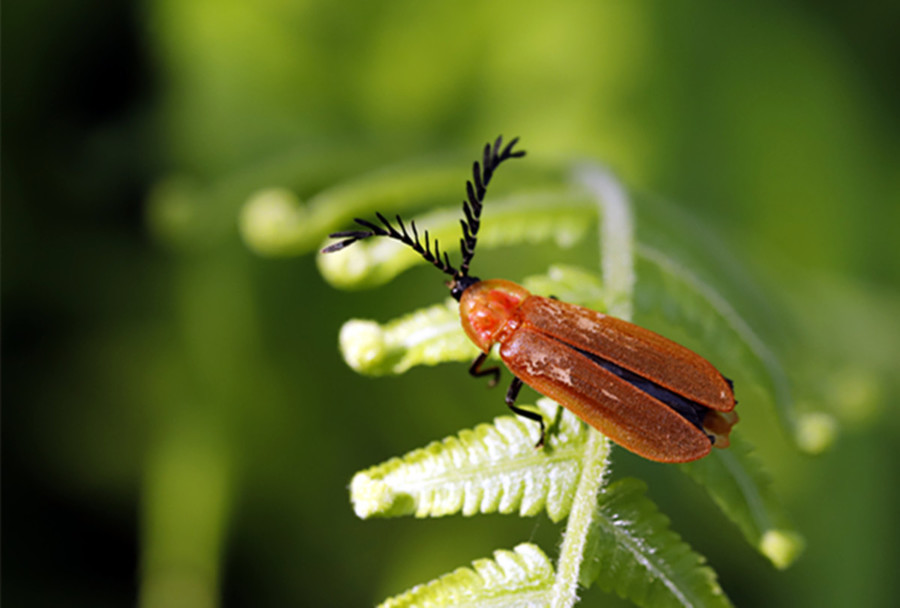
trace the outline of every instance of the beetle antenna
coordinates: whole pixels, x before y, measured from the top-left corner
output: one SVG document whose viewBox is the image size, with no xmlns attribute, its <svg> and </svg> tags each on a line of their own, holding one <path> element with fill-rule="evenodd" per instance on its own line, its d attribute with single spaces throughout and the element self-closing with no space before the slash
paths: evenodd
<svg viewBox="0 0 900 608">
<path fill-rule="evenodd" d="M 473 164 L 473 179 L 466 182 L 467 199 L 463 203 L 464 220 L 460 220 L 463 236 L 460 240 L 461 253 L 463 258 L 459 269 L 454 278 L 459 279 L 468 276 L 470 263 L 474 255 L 484 198 L 487 187 L 497 167 L 504 161 L 510 158 L 520 158 L 526 155 L 525 150 L 512 151 L 519 138 L 513 138 L 501 151 L 502 141 L 502 136 L 498 136 L 493 145 L 489 143 L 485 145 L 481 165 L 477 160 Z"/>
<path fill-rule="evenodd" d="M 376 213 L 376 217 L 382 225 L 355 217 L 355 222 L 368 230 L 353 230 L 333 233 L 328 236 L 332 238 L 344 239 L 322 249 L 322 253 L 331 253 L 342 249 L 358 241 L 375 236 L 383 236 L 402 242 L 417 252 L 427 261 L 447 275 L 456 276 L 458 271 L 450 265 L 448 256 L 444 251 L 442 259 L 438 241 L 434 239 L 434 248 L 432 252 L 429 232 L 424 230 L 424 247 L 420 240 L 418 231 L 414 221 L 410 221 L 411 236 L 399 215 L 395 216 L 399 230 L 394 227 L 389 220 L 380 213 Z"/>
<path fill-rule="evenodd" d="M 460 240 L 462 263 L 458 270 L 450 264 L 447 252 L 440 250 L 438 240 L 434 238 L 433 249 L 429 232 L 423 231 L 424 246 L 420 238 L 415 222 L 410 220 L 411 236 L 399 215 L 395 217 L 398 229 L 380 213 L 375 214 L 381 224 L 358 218 L 353 221 L 366 230 L 351 230 L 332 233 L 329 238 L 342 239 L 322 249 L 321 253 L 330 253 L 338 251 L 359 241 L 375 236 L 387 237 L 402 242 L 417 252 L 426 260 L 444 273 L 454 277 L 454 282 L 469 277 L 469 266 L 474 255 L 485 193 L 496 168 L 504 161 L 510 158 L 519 158 L 525 156 L 525 151 L 513 151 L 518 138 L 514 138 L 502 149 L 502 135 L 492 144 L 485 144 L 482 162 L 474 161 L 473 166 L 473 179 L 466 182 L 467 201 L 462 202 L 465 219 L 460 220 L 464 237 Z"/>
</svg>

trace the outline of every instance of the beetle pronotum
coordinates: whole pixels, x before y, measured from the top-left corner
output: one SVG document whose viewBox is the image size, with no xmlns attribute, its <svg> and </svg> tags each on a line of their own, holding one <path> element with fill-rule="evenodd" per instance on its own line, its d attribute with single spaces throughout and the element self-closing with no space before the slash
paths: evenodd
<svg viewBox="0 0 900 608">
<path fill-rule="evenodd" d="M 381 213 L 376 214 L 379 223 L 354 219 L 364 230 L 340 231 L 329 236 L 341 240 L 323 249 L 322 253 L 333 253 L 363 239 L 378 236 L 401 241 L 452 279 L 446 284 L 459 304 L 462 328 L 482 352 L 468 370 L 472 376 L 491 376 L 492 385 L 499 380 L 499 367 L 482 368 L 494 344 L 499 344 L 499 356 L 514 377 L 504 399 L 511 410 L 540 424 L 539 448 L 544 442 L 545 424 L 540 414 L 514 405 L 523 382 L 562 405 L 618 444 L 643 457 L 660 462 L 688 462 L 707 455 L 713 446 L 728 447 L 731 428 L 737 421 L 732 383 L 702 356 L 655 333 L 628 322 L 586 308 L 535 295 L 515 283 L 502 279 L 482 280 L 468 273 L 475 250 L 485 192 L 496 168 L 507 159 L 524 157 L 525 151 L 514 151 L 517 137 L 503 147 L 499 136 L 493 145 L 486 144 L 482 162 L 473 163 L 473 179 L 466 183 L 467 199 L 463 204 L 461 249 L 462 261 L 458 269 L 453 267 L 445 250 L 443 256 L 436 239 L 432 245 L 427 230 L 423 234 L 424 246 L 413 221 L 409 232 L 398 214 L 395 227 Z"/>
</svg>

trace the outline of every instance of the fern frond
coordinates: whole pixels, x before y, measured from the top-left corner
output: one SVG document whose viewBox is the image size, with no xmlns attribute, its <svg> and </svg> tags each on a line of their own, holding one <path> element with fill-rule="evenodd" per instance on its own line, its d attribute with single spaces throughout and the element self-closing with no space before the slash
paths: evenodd
<svg viewBox="0 0 900 608">
<path fill-rule="evenodd" d="M 548 399 L 540 399 L 536 406 L 547 420 L 552 420 L 547 444 L 542 450 L 534 447 L 538 437 L 538 426 L 515 416 L 497 417 L 492 424 L 485 424 L 393 459 L 356 474 L 351 483 L 351 501 L 359 518 L 413 515 L 417 517 L 434 517 L 460 513 L 467 516 L 479 513 L 518 513 L 523 516 L 534 516 L 544 508 L 551 520 L 558 521 L 567 516 L 581 470 L 581 455 L 589 430 L 577 417 Z"/>
<path fill-rule="evenodd" d="M 502 550 L 494 551 L 494 559 L 482 559 L 474 561 L 471 568 L 460 568 L 431 582 L 417 586 L 380 604 L 380 608 L 415 608 L 446 606 L 465 606 L 473 608 L 510 606 L 543 608 L 549 605 L 549 593 L 554 577 L 553 565 L 538 546 L 523 542 L 512 551 Z"/>
<path fill-rule="evenodd" d="M 595 584 L 605 591 L 615 591 L 619 596 L 640 606 L 653 607 L 726 607 L 732 605 L 715 579 L 715 572 L 705 564 L 705 559 L 694 551 L 674 532 L 669 529 L 669 521 L 645 495 L 646 485 L 635 479 L 628 478 L 616 482 L 602 489 L 599 495 L 597 516 L 587 543 L 580 581 L 586 586 Z"/>
<path fill-rule="evenodd" d="M 773 492 L 770 479 L 760 464 L 753 456 L 749 445 L 736 433 L 728 450 L 716 450 L 706 458 L 678 466 L 704 487 L 720 508 L 739 528 L 749 543 L 765 556 L 778 568 L 786 568 L 800 555 L 804 546 L 803 538 L 794 530 L 782 505 Z"/>
<path fill-rule="evenodd" d="M 459 169 L 456 162 L 408 162 L 366 173 L 319 192 L 307 201 L 301 201 L 293 188 L 280 188 L 273 190 L 260 190 L 250 195 L 241 209 L 239 227 L 246 244 L 258 254 L 272 257 L 293 256 L 309 252 L 319 243 L 324 235 L 337 229 L 356 215 L 364 215 L 382 209 L 400 210 L 425 201 L 438 201 L 459 185 Z"/>
<path fill-rule="evenodd" d="M 470 361 L 480 352 L 468 338 L 461 327 L 458 310 L 458 303 L 451 298 L 447 298 L 444 303 L 423 308 L 384 324 L 366 320 L 352 319 L 342 326 L 339 339 L 340 350 L 347 364 L 359 373 L 376 376 L 400 374 L 417 365 L 431 365 L 451 361 Z"/>
</svg>

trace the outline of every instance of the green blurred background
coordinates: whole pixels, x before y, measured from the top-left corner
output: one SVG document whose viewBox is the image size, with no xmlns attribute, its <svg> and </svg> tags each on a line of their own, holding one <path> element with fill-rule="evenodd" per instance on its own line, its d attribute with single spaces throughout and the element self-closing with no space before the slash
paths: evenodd
<svg viewBox="0 0 900 608">
<path fill-rule="evenodd" d="M 774 572 L 680 472 L 617 453 L 617 470 L 644 477 L 675 528 L 708 557 L 737 605 L 890 606 L 900 597 L 897 378 L 900 253 L 895 234 L 900 228 L 900 5 L 799 0 L 735 6 L 712 2 L 504 2 L 147 0 L 143 2 L 41 0 L 3 5 L 3 246 L 2 595 L 6 606 L 364 606 L 499 549 L 533 538 L 552 554 L 559 530 L 545 518 L 490 517 L 361 522 L 352 513 L 345 488 L 353 472 L 504 412 L 499 396 L 468 380 L 462 365 L 415 370 L 399 378 L 361 378 L 344 365 L 336 348 L 339 326 L 352 316 L 385 320 L 446 296 L 432 271 L 416 269 L 376 292 L 338 293 L 319 278 L 312 254 L 268 260 L 249 251 L 236 230 L 240 205 L 257 188 L 286 185 L 302 198 L 369 169 L 426 154 L 459 153 L 461 182 L 445 202 L 460 200 L 467 162 L 495 134 L 519 135 L 532 156 L 586 155 L 606 162 L 638 191 L 658 193 L 704 220 L 797 322 L 805 349 L 827 354 L 811 378 L 834 403 L 842 434 L 829 452 L 814 459 L 783 448 L 765 435 L 752 437 L 808 543 L 807 554 L 788 572 Z M 554 247 L 486 254 L 479 264 L 514 279 L 558 261 Z M 609 605 L 592 590 L 583 605 Z"/>
</svg>

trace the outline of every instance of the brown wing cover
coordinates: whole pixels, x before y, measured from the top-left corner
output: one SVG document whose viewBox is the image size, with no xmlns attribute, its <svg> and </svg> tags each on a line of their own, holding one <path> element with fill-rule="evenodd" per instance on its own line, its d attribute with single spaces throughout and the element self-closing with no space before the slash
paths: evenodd
<svg viewBox="0 0 900 608">
<path fill-rule="evenodd" d="M 646 458 L 662 462 L 685 462 L 704 457 L 711 450 L 711 442 L 706 435 L 669 408 L 560 342 L 530 327 L 521 327 L 501 346 L 500 355 L 511 372 L 528 385 L 566 407 L 615 442 Z"/>
<path fill-rule="evenodd" d="M 736 403 L 731 387 L 714 366 L 698 354 L 658 334 L 628 322 L 582 307 L 539 296 L 531 296 L 518 308 L 524 326 L 612 362 L 697 403 L 718 411 L 731 411 Z"/>
</svg>

